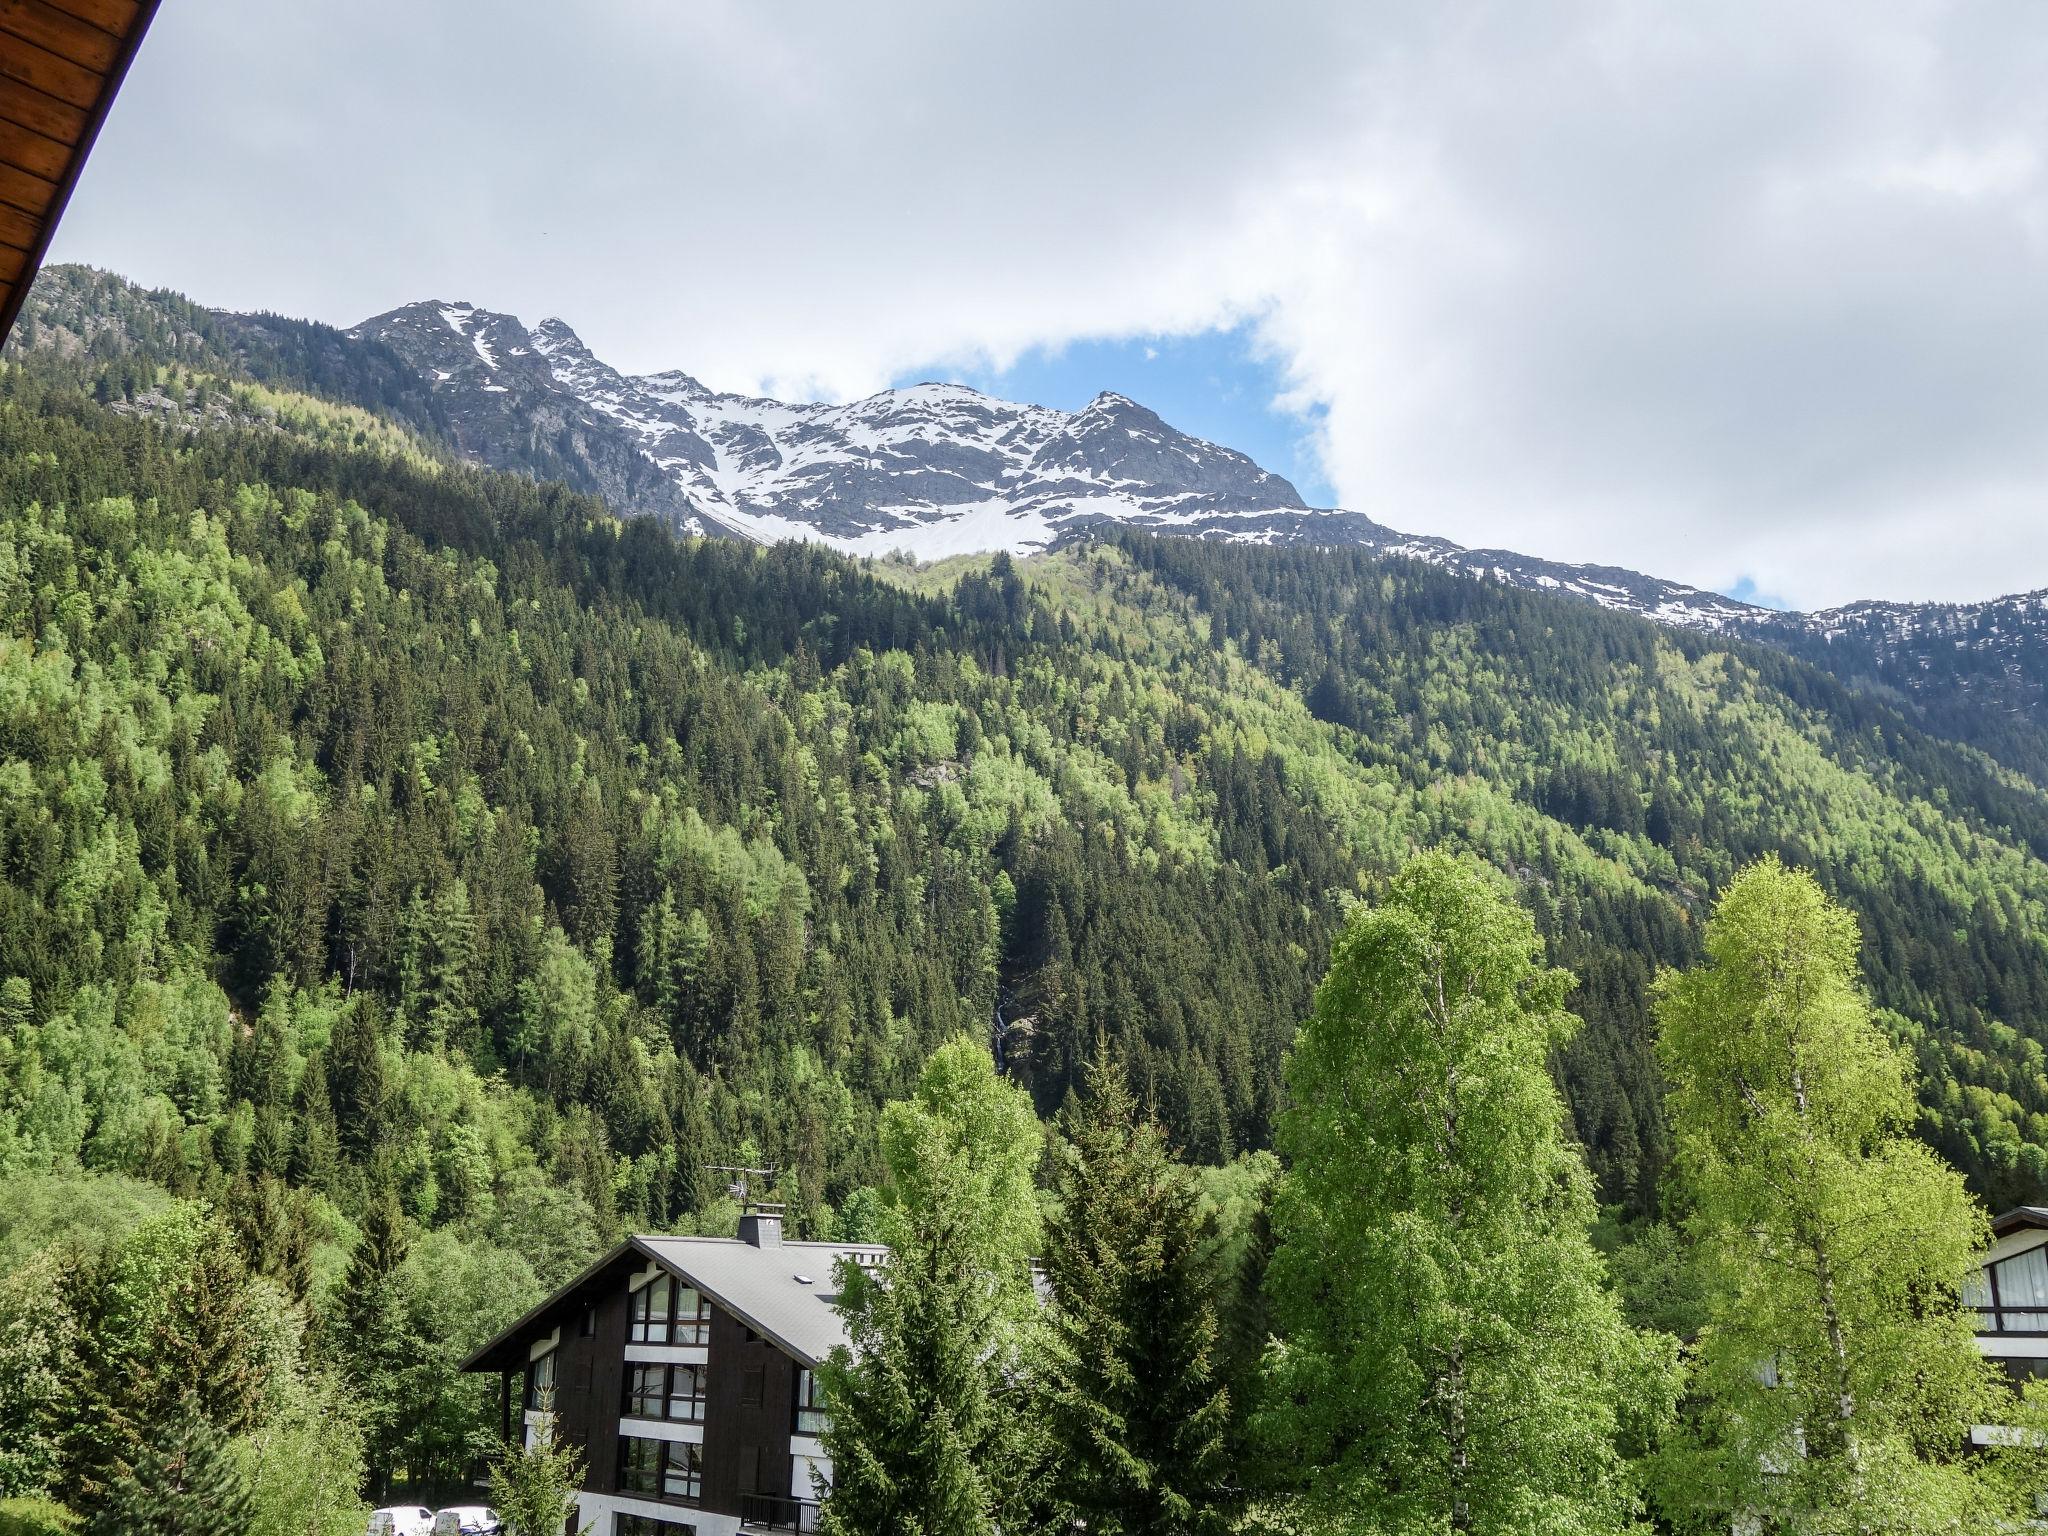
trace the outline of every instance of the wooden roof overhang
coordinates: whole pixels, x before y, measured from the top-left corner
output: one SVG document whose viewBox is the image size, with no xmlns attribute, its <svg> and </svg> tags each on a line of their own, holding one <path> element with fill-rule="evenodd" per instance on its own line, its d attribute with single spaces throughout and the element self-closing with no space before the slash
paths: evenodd
<svg viewBox="0 0 2048 1536">
<path fill-rule="evenodd" d="M 0 341 L 10 331 L 93 144 L 155 12 L 159 0 L 0 0 Z"/>
</svg>

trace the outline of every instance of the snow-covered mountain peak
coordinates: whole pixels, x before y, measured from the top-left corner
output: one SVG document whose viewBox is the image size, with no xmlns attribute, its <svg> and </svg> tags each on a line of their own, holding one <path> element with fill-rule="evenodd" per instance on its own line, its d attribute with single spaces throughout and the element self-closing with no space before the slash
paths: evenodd
<svg viewBox="0 0 2048 1536">
<path fill-rule="evenodd" d="M 430 383 L 460 447 L 488 463 L 523 468 L 602 492 L 623 510 L 650 512 L 690 531 L 816 540 L 859 555 L 905 550 L 924 559 L 997 548 L 1026 554 L 1114 524 L 1234 542 L 1354 544 L 1452 567 L 1484 579 L 1551 590 L 1689 627 L 1719 629 L 1751 624 L 1765 613 L 1718 595 L 1616 569 L 1560 565 L 1502 551 L 1471 551 L 1439 539 L 1402 535 L 1358 513 L 1308 507 L 1293 485 L 1243 454 L 1180 431 L 1128 395 L 1105 390 L 1074 412 L 998 399 L 962 384 L 928 380 L 839 404 L 786 402 L 717 391 L 678 369 L 630 377 L 605 364 L 558 318 L 526 330 L 516 319 L 462 303 L 423 301 L 364 323 L 357 331 L 389 343 Z"/>
<path fill-rule="evenodd" d="M 533 348 L 543 356 L 552 359 L 558 356 L 585 358 L 595 361 L 595 356 L 570 325 L 560 317 L 548 317 L 530 332 Z"/>
</svg>

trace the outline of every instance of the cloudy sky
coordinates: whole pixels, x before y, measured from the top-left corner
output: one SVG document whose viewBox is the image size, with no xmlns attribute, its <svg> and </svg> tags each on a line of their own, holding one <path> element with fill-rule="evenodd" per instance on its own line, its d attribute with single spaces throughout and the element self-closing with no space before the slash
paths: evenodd
<svg viewBox="0 0 2048 1536">
<path fill-rule="evenodd" d="M 1861 596 L 1962 599 L 2048 584 L 2048 14 L 2036 0 L 1958 4 L 1627 0 L 1290 4 L 1039 0 L 1013 5 L 847 0 L 377 0 L 319 7 L 268 0 L 179 0 L 165 7 L 74 201 L 56 251 L 224 306 L 270 308 L 345 324 L 425 295 L 570 321 L 600 354 L 627 368 L 684 367 L 715 385 L 838 398 L 910 378 L 955 377 L 1064 406 L 1114 386 L 1393 527 L 1821 604 Z"/>
</svg>

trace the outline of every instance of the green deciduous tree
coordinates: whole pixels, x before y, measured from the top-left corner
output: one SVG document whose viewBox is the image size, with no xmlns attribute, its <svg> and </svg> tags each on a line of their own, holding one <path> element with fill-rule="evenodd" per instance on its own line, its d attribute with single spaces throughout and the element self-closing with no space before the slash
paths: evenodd
<svg viewBox="0 0 2048 1536">
<path fill-rule="evenodd" d="M 68 1508 L 51 1500 L 38 1497 L 0 1497 L 0 1536 L 74 1536 L 80 1525 L 78 1517 Z"/>
<path fill-rule="evenodd" d="M 1060 1211 L 1048 1223 L 1045 1259 L 1050 1292 L 1045 1345 L 1039 1356 L 1041 1402 L 1052 1444 L 1058 1500 L 1098 1536 L 1202 1536 L 1228 1529 L 1225 1449 L 1230 1397 L 1219 1381 L 1212 1221 L 1206 1217 L 1195 1178 L 1172 1157 L 1160 1125 L 1141 1114 L 1120 1066 L 1111 1061 L 1092 1070 L 1088 1099 L 1066 1116 L 1055 1189 Z"/>
<path fill-rule="evenodd" d="M 1021 1379 L 1024 1333 L 1034 1320 L 1028 1257 L 1038 1228 L 1032 1179 L 1042 1137 L 1027 1096 L 997 1076 L 985 1048 L 962 1036 L 936 1051 L 911 1099 L 887 1106 L 881 1136 L 890 1179 L 881 1224 L 892 1251 L 878 1276 L 843 1262 L 840 1274 L 851 1347 L 837 1350 L 820 1375 L 831 1417 L 824 1439 L 835 1477 L 820 1518 L 824 1536 L 975 1536 L 1027 1528 L 1042 1465 Z"/>
<path fill-rule="evenodd" d="M 1729 884 L 1706 931 L 1706 964 L 1659 978 L 1657 1009 L 1675 1145 L 1676 1192 L 1695 1251 L 1704 1316 L 1684 1426 L 1659 1459 L 1659 1499 L 1676 1521 L 1726 1530 L 1730 1519 L 1778 1519 L 1803 1532 L 1935 1531 L 1994 1517 L 1993 1497 L 1964 1454 L 1970 1425 L 1994 1414 L 1991 1369 L 1977 1354 L 1961 1292 L 1988 1237 L 1983 1217 L 1954 1171 L 1907 1134 L 1914 1112 L 1909 1061 L 1877 1028 L 1857 975 L 1858 925 L 1807 875 L 1767 858 Z"/>
<path fill-rule="evenodd" d="M 1294 1103 L 1282 1119 L 1281 1147 L 1292 1163 L 1276 1204 L 1270 1284 L 1285 1345 L 1274 1355 L 1266 1443 L 1297 1470 L 1304 1518 L 1318 1529 L 1384 1532 L 1569 1533 L 1624 1530 L 1637 1522 L 1637 1500 L 1620 1445 L 1669 1401 L 1670 1349 L 1624 1325 L 1587 1235 L 1594 1208 L 1584 1162 L 1564 1137 L 1564 1113 L 1547 1064 L 1577 1023 L 1561 1006 L 1571 978 L 1541 964 L 1534 926 L 1487 874 L 1447 856 L 1423 855 L 1403 869 L 1382 905 L 1352 914 L 1288 1065 Z"/>
</svg>

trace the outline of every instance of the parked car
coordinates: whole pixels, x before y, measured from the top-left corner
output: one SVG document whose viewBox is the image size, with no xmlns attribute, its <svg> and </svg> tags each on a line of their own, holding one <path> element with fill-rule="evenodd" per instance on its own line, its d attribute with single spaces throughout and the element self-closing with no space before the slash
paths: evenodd
<svg viewBox="0 0 2048 1536">
<path fill-rule="evenodd" d="M 497 1536 L 503 1529 L 500 1517 L 494 1509 L 484 1506 L 453 1506 L 442 1509 L 433 1515 L 430 1536 Z"/>
<path fill-rule="evenodd" d="M 396 1506 L 376 1509 L 369 1516 L 365 1536 L 430 1536 L 434 1522 L 433 1512 L 423 1506 Z"/>
</svg>

